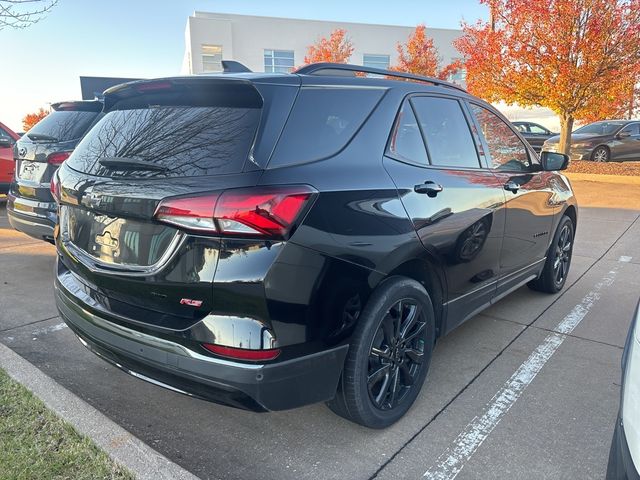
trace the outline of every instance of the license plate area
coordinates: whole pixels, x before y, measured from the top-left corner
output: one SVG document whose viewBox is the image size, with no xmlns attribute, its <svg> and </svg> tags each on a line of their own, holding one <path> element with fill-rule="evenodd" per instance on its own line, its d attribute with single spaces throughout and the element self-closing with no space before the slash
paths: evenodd
<svg viewBox="0 0 640 480">
<path fill-rule="evenodd" d="M 103 266 L 143 268 L 152 268 L 166 261 L 175 250 L 180 236 L 177 230 L 169 227 L 148 222 L 104 215 L 81 208 L 63 205 L 60 210 L 60 224 L 62 241 L 71 246 L 83 255 Z"/>
<path fill-rule="evenodd" d="M 40 183 L 46 171 L 48 164 L 46 163 L 27 160 L 21 160 L 18 174 L 18 178 L 25 181 L 37 183 Z"/>
</svg>

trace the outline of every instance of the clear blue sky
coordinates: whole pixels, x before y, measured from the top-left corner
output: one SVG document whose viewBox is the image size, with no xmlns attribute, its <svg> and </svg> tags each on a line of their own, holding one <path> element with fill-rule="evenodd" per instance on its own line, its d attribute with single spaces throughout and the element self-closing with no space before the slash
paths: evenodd
<svg viewBox="0 0 640 480">
<path fill-rule="evenodd" d="M 479 4 L 479 0 L 397 0 L 392 2 L 376 0 L 362 1 L 330 0 L 309 1 L 299 0 L 108 0 L 60 0 L 54 10 L 39 23 L 23 30 L 0 30 L 3 64 L 0 80 L 0 121 L 17 131 L 21 130 L 21 119 L 25 114 L 54 101 L 80 98 L 79 76 L 154 77 L 179 74 L 184 50 L 184 31 L 187 17 L 196 10 L 217 12 L 383 24 L 414 25 L 425 23 L 428 27 L 459 28 L 462 20 L 472 22 L 488 16 L 486 7 Z"/>
</svg>

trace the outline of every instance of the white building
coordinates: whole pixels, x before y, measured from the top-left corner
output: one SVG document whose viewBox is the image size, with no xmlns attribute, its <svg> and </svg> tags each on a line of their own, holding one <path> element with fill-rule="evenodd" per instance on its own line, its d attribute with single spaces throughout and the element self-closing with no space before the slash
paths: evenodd
<svg viewBox="0 0 640 480">
<path fill-rule="evenodd" d="M 344 29 L 354 48 L 350 63 L 381 68 L 387 68 L 396 64 L 398 59 L 397 44 L 406 42 L 410 34 L 415 30 L 415 26 L 399 26 L 297 19 L 202 12 L 197 11 L 188 18 L 185 33 L 185 50 L 181 74 L 195 74 L 222 71 L 221 60 L 237 60 L 255 72 L 286 72 L 303 65 L 308 46 L 315 44 L 321 37 L 328 37 L 334 29 Z M 527 120 L 540 123 L 555 131 L 559 131 L 559 120 L 550 110 L 538 108 L 524 108 L 497 104 L 510 120 Z M 454 40 L 462 34 L 461 30 L 428 28 L 426 34 L 433 39 L 443 66 L 461 57 L 453 45 Z M 464 71 L 450 79 L 464 86 Z"/>
<path fill-rule="evenodd" d="M 308 46 L 314 44 L 322 37 L 328 37 L 332 31 L 339 28 L 345 30 L 354 47 L 349 63 L 381 68 L 387 68 L 396 64 L 398 55 L 396 47 L 399 42 L 404 44 L 416 26 L 396 26 L 253 16 L 217 13 L 195 12 L 187 21 L 185 36 L 185 50 L 182 73 L 193 74 L 221 71 L 221 59 L 237 60 L 255 72 L 286 72 L 303 65 Z M 441 58 L 441 64 L 445 65 L 460 57 L 452 42 L 461 35 L 461 30 L 427 28 L 427 35 L 432 38 Z M 455 78 L 459 83 L 463 78 Z"/>
</svg>

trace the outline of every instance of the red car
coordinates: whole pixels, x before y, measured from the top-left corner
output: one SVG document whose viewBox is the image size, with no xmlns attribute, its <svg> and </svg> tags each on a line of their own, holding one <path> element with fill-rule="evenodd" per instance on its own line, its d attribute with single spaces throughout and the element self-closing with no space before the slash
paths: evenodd
<svg viewBox="0 0 640 480">
<path fill-rule="evenodd" d="M 0 123 L 0 194 L 5 194 L 8 192 L 10 184 L 14 175 L 15 168 L 15 164 L 13 152 L 13 146 L 19 138 L 19 136 L 4 124 Z"/>
</svg>

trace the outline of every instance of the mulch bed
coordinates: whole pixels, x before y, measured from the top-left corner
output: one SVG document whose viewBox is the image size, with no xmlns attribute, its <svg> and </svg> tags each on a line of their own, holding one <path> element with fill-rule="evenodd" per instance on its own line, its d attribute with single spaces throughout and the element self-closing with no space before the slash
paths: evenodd
<svg viewBox="0 0 640 480">
<path fill-rule="evenodd" d="M 588 161 L 583 161 L 573 160 L 566 171 L 573 173 L 595 174 L 606 175 L 639 176 L 640 176 L 640 161 L 624 162 L 620 163 L 616 162 L 603 163 Z"/>
</svg>

